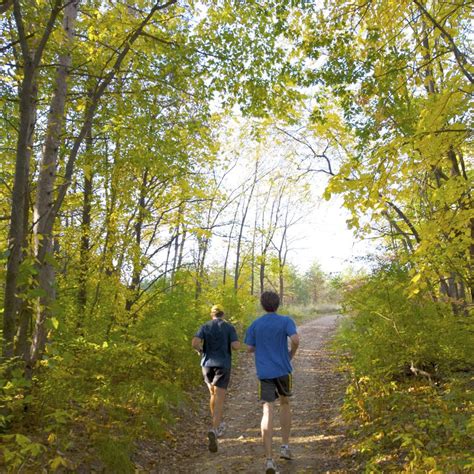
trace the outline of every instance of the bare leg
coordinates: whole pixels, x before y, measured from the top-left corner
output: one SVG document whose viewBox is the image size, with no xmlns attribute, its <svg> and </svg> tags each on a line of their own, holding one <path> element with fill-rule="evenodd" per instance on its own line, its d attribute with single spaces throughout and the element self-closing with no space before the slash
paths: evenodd
<svg viewBox="0 0 474 474">
<path fill-rule="evenodd" d="M 216 422 L 218 416 L 222 418 L 222 411 L 223 399 L 221 403 L 220 399 L 223 398 L 219 392 L 220 388 L 213 386 L 215 385 L 208 384 L 210 395 L 210 400 L 209 404 L 212 421 L 212 427 L 214 428 L 208 431 L 209 447 L 209 451 L 213 453 L 218 452 L 217 432 L 216 430 L 218 425 Z"/>
<path fill-rule="evenodd" d="M 274 403 L 264 402 L 263 407 L 263 414 L 261 422 L 261 431 L 265 452 L 267 459 L 272 458 L 272 447 L 273 425 L 273 409 Z"/>
<path fill-rule="evenodd" d="M 208 384 L 208 388 L 210 393 L 210 397 L 209 406 L 210 410 L 211 418 L 214 419 L 215 403 L 215 391 L 216 387 L 210 384 Z"/>
<path fill-rule="evenodd" d="M 226 389 L 214 386 L 214 393 L 213 424 L 213 429 L 217 429 L 222 420 L 224 402 L 226 393 Z"/>
<path fill-rule="evenodd" d="M 291 412 L 290 405 L 288 397 L 280 396 L 280 420 L 282 436 L 282 445 L 288 445 L 289 441 L 291 426 Z"/>
</svg>

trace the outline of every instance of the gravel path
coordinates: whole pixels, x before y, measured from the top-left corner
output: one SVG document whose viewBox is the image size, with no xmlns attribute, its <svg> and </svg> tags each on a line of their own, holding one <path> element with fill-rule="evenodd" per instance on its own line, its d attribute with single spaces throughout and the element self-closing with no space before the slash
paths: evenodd
<svg viewBox="0 0 474 474">
<path fill-rule="evenodd" d="M 294 361 L 294 395 L 291 400 L 293 417 L 290 444 L 294 457 L 292 461 L 279 460 L 277 456 L 281 440 L 279 426 L 279 406 L 275 407 L 274 451 L 280 473 L 338 473 L 355 472 L 351 458 L 343 455 L 346 445 L 345 428 L 340 417 L 340 410 L 345 387 L 344 377 L 337 369 L 337 362 L 328 344 L 337 326 L 339 315 L 327 315 L 308 322 L 299 327 L 301 342 L 299 350 Z M 207 431 L 210 421 L 207 404 L 208 396 L 207 388 L 203 387 L 192 422 L 185 419 L 174 428 L 175 438 L 164 444 L 158 459 L 154 456 L 153 465 L 141 466 L 144 472 L 163 473 L 263 473 L 264 454 L 260 434 L 261 405 L 257 400 L 257 388 L 253 357 L 242 354 L 233 375 L 232 382 L 227 395 L 224 416 L 228 427 L 223 437 L 219 441 L 219 451 L 214 454 L 207 450 Z"/>
</svg>

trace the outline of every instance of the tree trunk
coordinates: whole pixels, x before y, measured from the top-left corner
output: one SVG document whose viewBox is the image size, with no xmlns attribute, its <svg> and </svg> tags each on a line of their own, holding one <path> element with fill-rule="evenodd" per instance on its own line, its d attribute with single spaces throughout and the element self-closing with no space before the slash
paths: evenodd
<svg viewBox="0 0 474 474">
<path fill-rule="evenodd" d="M 279 265 L 279 288 L 280 304 L 283 305 L 284 299 L 284 274 L 283 269 L 284 271 L 284 266 Z"/>
<path fill-rule="evenodd" d="M 241 221 L 240 226 L 237 243 L 236 257 L 234 279 L 234 291 L 237 292 L 238 288 L 238 283 L 241 269 L 240 266 L 241 246 L 242 242 L 244 228 L 250 204 L 252 200 L 253 195 L 257 181 L 257 177 L 259 161 L 257 159 L 254 173 L 254 177 L 247 202 L 245 206 Z"/>
<path fill-rule="evenodd" d="M 170 291 L 173 291 L 174 286 L 175 282 L 175 275 L 177 270 L 177 266 L 179 249 L 180 241 L 179 242 L 180 232 L 180 223 L 179 220 L 175 228 L 174 250 L 172 268 L 170 279 L 171 283 L 170 287 Z"/>
<path fill-rule="evenodd" d="M 198 240 L 198 257 L 196 273 L 196 286 L 195 299 L 198 299 L 202 291 L 202 283 L 204 278 L 205 270 L 205 261 L 207 254 L 209 243 L 209 237 L 200 237 Z"/>
<path fill-rule="evenodd" d="M 263 255 L 259 258 L 261 258 L 259 269 L 259 274 L 260 290 L 260 294 L 263 293 L 264 289 L 265 271 L 265 255 Z"/>
<path fill-rule="evenodd" d="M 71 0 L 66 6 L 64 11 L 63 28 L 66 34 L 66 53 L 60 55 L 56 78 L 56 84 L 49 113 L 43 155 L 37 189 L 37 195 L 34 213 L 35 252 L 37 260 L 37 283 L 42 293 L 35 308 L 36 320 L 30 355 L 32 365 L 40 356 L 44 349 L 46 341 L 46 334 L 45 321 L 50 315 L 50 307 L 55 298 L 55 271 L 52 263 L 53 251 L 53 243 L 52 226 L 47 225 L 52 208 L 57 162 L 65 112 L 65 104 L 67 92 L 67 82 L 71 60 L 70 50 L 73 40 L 75 22 L 77 15 L 79 0 Z"/>
<path fill-rule="evenodd" d="M 6 272 L 3 325 L 3 357 L 8 358 L 14 356 L 14 338 L 16 330 L 16 323 L 17 313 L 20 301 L 17 296 L 17 284 L 20 266 L 23 256 L 23 249 L 26 239 L 25 230 L 27 226 L 29 183 L 29 175 L 31 155 L 31 145 L 35 126 L 35 107 L 37 92 L 35 80 L 35 69 L 32 57 L 24 57 L 23 79 L 20 90 L 20 117 L 19 134 L 17 143 L 15 173 L 12 195 L 12 202 L 9 233 L 8 237 L 9 251 Z"/>
<path fill-rule="evenodd" d="M 223 272 L 223 286 L 225 286 L 227 277 L 228 260 L 229 260 L 231 246 L 232 242 L 232 238 L 235 225 L 235 224 L 237 220 L 238 211 L 240 206 L 240 199 L 235 210 L 235 211 L 233 220 L 229 234 L 228 239 L 226 253 L 224 261 Z"/>
<path fill-rule="evenodd" d="M 136 293 L 140 285 L 142 266 L 141 244 L 142 236 L 142 229 L 145 217 L 146 195 L 148 182 L 148 171 L 146 168 L 142 177 L 142 181 L 140 189 L 140 194 L 138 206 L 138 213 L 136 222 L 134 227 L 135 237 L 135 242 L 136 246 L 134 259 L 131 285 L 128 287 L 131 292 L 131 296 L 127 299 L 125 309 L 129 312 L 136 299 Z"/>
<path fill-rule="evenodd" d="M 256 240 L 257 226 L 258 214 L 256 211 L 255 217 L 253 233 L 252 239 L 251 260 L 251 296 L 254 296 L 255 292 L 255 250 Z"/>
<path fill-rule="evenodd" d="M 87 297 L 87 279 L 89 260 L 90 243 L 91 221 L 91 209 L 93 189 L 93 179 L 92 162 L 88 160 L 89 167 L 86 167 L 84 171 L 84 179 L 83 200 L 81 224 L 81 235 L 80 252 L 78 301 L 80 311 L 82 316 L 78 318 L 78 327 L 81 327 L 81 322 L 86 315 Z M 91 155 L 93 142 L 92 137 L 92 130 L 89 130 L 86 139 L 86 156 Z"/>
<path fill-rule="evenodd" d="M 27 361 L 29 357 L 29 341 L 28 339 L 32 331 L 32 311 L 30 306 L 26 300 L 19 300 L 19 325 L 17 333 L 17 339 L 15 345 L 15 355 L 23 358 L 23 360 Z M 25 192 L 24 214 L 23 223 L 24 227 L 23 232 L 23 237 L 24 241 L 22 246 L 25 253 L 28 246 L 28 227 L 30 210 L 29 207 L 30 185 L 28 179 Z M 32 129 L 29 138 L 29 142 L 28 146 L 29 150 L 33 150 L 34 140 L 34 134 Z M 31 114 L 34 122 L 36 121 L 36 98 L 35 100 Z M 26 290 L 28 283 L 24 283 L 24 288 L 19 288 L 19 292 L 21 293 Z M 37 97 L 37 86 L 34 84 L 34 96 Z"/>
<path fill-rule="evenodd" d="M 43 32 L 38 31 L 38 40 L 35 44 L 37 50 L 31 50 L 26 37 L 20 1 L 13 1 L 13 12 L 23 59 L 22 71 L 23 75 L 19 93 L 20 103 L 20 120 L 17 145 L 14 183 L 12 193 L 12 204 L 9 233 L 8 237 L 9 255 L 7 263 L 5 289 L 3 325 L 3 357 L 8 358 L 12 357 L 14 353 L 14 338 L 19 301 L 17 296 L 18 290 L 17 284 L 20 265 L 23 255 L 22 248 L 25 246 L 28 222 L 29 169 L 35 124 L 35 107 L 37 92 L 36 82 L 35 78 L 37 69 L 41 61 L 45 47 L 48 41 L 60 9 L 61 0 L 55 0 Z"/>
<path fill-rule="evenodd" d="M 187 235 L 186 229 L 183 229 L 181 239 L 180 245 L 178 258 L 177 265 L 177 269 L 180 269 L 182 265 L 184 254 L 184 247 L 186 239 L 186 235 Z"/>
</svg>

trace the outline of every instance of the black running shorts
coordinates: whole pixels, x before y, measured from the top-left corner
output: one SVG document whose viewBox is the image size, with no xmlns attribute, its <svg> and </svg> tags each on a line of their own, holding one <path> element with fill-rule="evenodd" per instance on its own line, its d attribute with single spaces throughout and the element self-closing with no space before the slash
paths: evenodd
<svg viewBox="0 0 474 474">
<path fill-rule="evenodd" d="M 260 379 L 258 388 L 259 394 L 259 400 L 266 402 L 274 402 L 279 396 L 283 396 L 288 397 L 292 396 L 292 374 L 288 374 L 277 378 L 269 379 Z"/>
<path fill-rule="evenodd" d="M 227 389 L 230 381 L 231 368 L 215 367 L 202 367 L 202 372 L 204 377 L 204 381 L 208 384 L 216 386 L 220 388 Z"/>
</svg>

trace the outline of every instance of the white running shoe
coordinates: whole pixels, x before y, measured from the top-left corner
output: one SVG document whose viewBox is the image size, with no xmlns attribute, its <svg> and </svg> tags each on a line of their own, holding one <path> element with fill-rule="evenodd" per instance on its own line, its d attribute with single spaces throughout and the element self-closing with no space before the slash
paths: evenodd
<svg viewBox="0 0 474 474">
<path fill-rule="evenodd" d="M 223 420 L 219 425 L 216 431 L 217 437 L 221 437 L 224 433 L 227 427 L 226 423 Z"/>
<path fill-rule="evenodd" d="M 292 455 L 290 450 L 288 446 L 286 445 L 282 445 L 280 448 L 280 458 L 287 459 L 285 460 L 290 460 L 292 459 Z"/>
<path fill-rule="evenodd" d="M 277 474 L 277 467 L 273 459 L 267 459 L 265 463 L 265 474 Z"/>
</svg>

